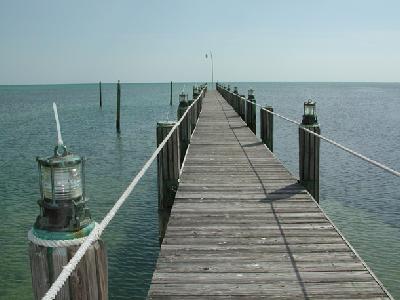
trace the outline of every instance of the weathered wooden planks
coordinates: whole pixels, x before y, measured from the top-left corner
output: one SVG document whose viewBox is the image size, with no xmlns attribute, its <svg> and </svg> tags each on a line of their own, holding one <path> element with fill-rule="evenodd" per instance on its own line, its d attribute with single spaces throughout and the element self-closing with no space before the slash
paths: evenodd
<svg viewBox="0 0 400 300">
<path fill-rule="evenodd" d="M 173 208 L 148 295 L 148 299 L 391 299 L 385 291 L 331 223 L 314 200 L 263 144 L 259 141 L 227 102 L 215 92 L 211 90 L 204 99 L 203 108 L 187 154 Z"/>
</svg>

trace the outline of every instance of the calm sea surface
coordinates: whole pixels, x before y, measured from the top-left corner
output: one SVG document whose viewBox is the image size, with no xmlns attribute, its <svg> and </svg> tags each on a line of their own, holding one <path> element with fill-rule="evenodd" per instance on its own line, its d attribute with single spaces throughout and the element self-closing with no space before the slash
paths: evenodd
<svg viewBox="0 0 400 300">
<path fill-rule="evenodd" d="M 155 149 L 155 127 L 158 120 L 175 119 L 179 92 L 185 87 L 191 97 L 191 83 L 174 85 L 173 107 L 169 107 L 169 84 L 122 84 L 121 135 L 115 133 L 116 97 L 116 84 L 103 84 L 103 109 L 99 109 L 97 84 L 24 86 L 0 86 L 0 299 L 32 299 L 30 272 L 27 250 L 27 233 L 39 212 L 36 202 L 39 197 L 37 166 L 34 157 L 51 155 L 56 139 L 56 129 L 52 109 L 52 102 L 57 102 L 64 141 L 72 152 L 87 156 L 87 192 L 93 217 L 100 221 Z M 400 179 L 386 173 L 328 144 L 321 142 L 321 205 L 345 236 L 395 297 L 400 299 Z M 317 101 L 318 116 L 323 134 L 395 169 L 400 170 L 400 83 L 230 83 L 238 86 L 241 94 L 254 87 L 257 103 L 273 105 L 275 111 L 297 120 L 301 120 L 303 101 L 310 98 Z M 110 299 L 145 299 L 158 253 L 158 224 L 156 167 L 154 163 L 105 232 L 104 239 L 108 247 Z M 297 176 L 298 152 L 297 127 L 275 117 L 274 149 L 279 159 Z"/>
</svg>

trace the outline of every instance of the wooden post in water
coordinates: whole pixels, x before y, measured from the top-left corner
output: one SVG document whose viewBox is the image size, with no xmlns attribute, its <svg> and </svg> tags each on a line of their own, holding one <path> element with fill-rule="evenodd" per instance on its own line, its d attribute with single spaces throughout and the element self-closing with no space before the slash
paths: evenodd
<svg viewBox="0 0 400 300">
<path fill-rule="evenodd" d="M 188 146 L 190 142 L 191 132 L 191 126 L 190 113 L 189 113 L 185 116 L 184 120 L 181 123 L 179 127 L 180 145 L 180 159 L 181 163 L 183 162 Z M 181 118 L 187 109 L 189 105 L 187 98 L 189 96 L 183 92 L 179 95 L 179 105 L 177 111 L 177 116 L 178 120 Z"/>
<path fill-rule="evenodd" d="M 66 147 L 62 145 L 56 147 L 54 156 L 47 158 L 38 158 L 41 198 L 38 202 L 40 209 L 40 213 L 33 227 L 28 234 L 30 264 L 34 299 L 41 299 L 61 272 L 63 268 L 74 255 L 85 237 L 89 235 L 91 231 L 95 229 L 95 223 L 91 218 L 89 210 L 86 206 L 85 187 L 84 158 L 67 152 Z M 92 244 L 59 292 L 56 299 L 68 300 L 79 299 L 108 299 L 108 279 L 107 254 L 104 242 L 99 240 Z M 60 147 L 64 148 L 63 153 L 59 153 Z M 72 187 L 70 182 L 74 182 Z"/>
<path fill-rule="evenodd" d="M 170 83 L 170 106 L 172 106 L 172 93 L 173 95 L 172 81 Z"/>
<path fill-rule="evenodd" d="M 260 133 L 262 142 L 264 143 L 271 152 L 273 152 L 273 114 L 267 112 L 266 110 L 268 110 L 272 112 L 273 112 L 273 107 L 271 106 L 265 106 L 266 111 L 265 109 L 260 109 Z"/>
<path fill-rule="evenodd" d="M 302 123 L 299 128 L 299 172 L 300 182 L 314 198 L 319 204 L 319 162 L 320 142 L 320 138 L 302 129 L 304 128 L 317 133 L 320 134 L 320 129 L 317 118 L 315 102 L 309 101 L 304 103 L 304 113 Z"/>
<path fill-rule="evenodd" d="M 99 94 L 100 108 L 102 108 L 102 89 L 101 80 L 99 83 Z"/>
<path fill-rule="evenodd" d="M 248 100 L 250 100 L 250 102 L 246 102 L 246 122 L 248 127 L 252 130 L 255 135 L 256 133 L 256 101 L 254 95 L 254 91 L 255 90 L 251 89 L 249 90 L 248 91 Z"/>
<path fill-rule="evenodd" d="M 116 128 L 118 133 L 120 133 L 121 132 L 120 127 L 120 101 L 121 93 L 120 86 L 120 82 L 118 79 L 117 88 L 117 111 Z"/>
</svg>

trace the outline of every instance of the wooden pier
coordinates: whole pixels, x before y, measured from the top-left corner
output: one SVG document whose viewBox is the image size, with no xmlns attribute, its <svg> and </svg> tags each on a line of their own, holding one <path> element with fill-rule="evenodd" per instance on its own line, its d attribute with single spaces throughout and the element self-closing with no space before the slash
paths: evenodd
<svg viewBox="0 0 400 300">
<path fill-rule="evenodd" d="M 381 284 L 348 244 L 310 195 L 252 132 L 233 109 L 215 90 L 208 92 L 203 100 L 202 111 L 188 149 L 183 166 L 178 189 L 148 295 L 148 299 L 391 299 Z"/>
</svg>

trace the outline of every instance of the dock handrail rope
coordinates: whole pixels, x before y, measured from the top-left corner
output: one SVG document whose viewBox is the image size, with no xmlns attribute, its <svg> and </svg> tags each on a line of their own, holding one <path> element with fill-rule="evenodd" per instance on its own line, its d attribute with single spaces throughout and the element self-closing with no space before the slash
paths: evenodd
<svg viewBox="0 0 400 300">
<path fill-rule="evenodd" d="M 393 169 L 381 163 L 351 149 L 345 146 L 326 137 L 301 126 L 301 123 L 291 119 L 273 111 L 268 110 L 261 105 L 253 102 L 243 97 L 238 97 L 243 101 L 248 102 L 252 104 L 269 113 L 289 122 L 299 126 L 301 129 L 313 135 L 318 137 L 323 140 L 349 153 L 382 169 L 387 172 L 399 177 L 400 177 L 400 172 Z M 220 87 L 224 89 L 221 85 Z"/>
<path fill-rule="evenodd" d="M 91 245 L 93 243 L 98 240 L 105 229 L 114 217 L 120 208 L 134 189 L 137 184 L 144 175 L 156 158 L 164 146 L 177 128 L 185 118 L 195 104 L 203 97 L 206 90 L 204 87 L 199 95 L 188 108 L 182 116 L 172 128 L 168 134 L 153 153 L 142 168 L 137 174 L 120 197 L 102 220 L 91 232 L 80 246 L 73 257 L 70 260 L 67 265 L 64 266 L 61 272 L 42 299 L 43 300 L 53 300 L 83 257 Z"/>
</svg>

